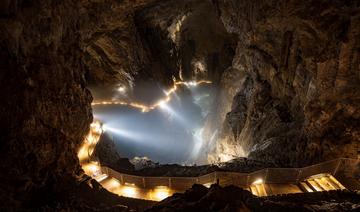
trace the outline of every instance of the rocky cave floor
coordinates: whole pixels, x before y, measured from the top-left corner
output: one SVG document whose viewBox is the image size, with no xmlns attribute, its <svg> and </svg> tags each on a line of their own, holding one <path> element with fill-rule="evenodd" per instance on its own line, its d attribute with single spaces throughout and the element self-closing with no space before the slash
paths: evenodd
<svg viewBox="0 0 360 212">
<path fill-rule="evenodd" d="M 92 160 L 99 161 L 103 165 L 123 173 L 144 176 L 172 176 L 187 177 L 204 175 L 216 171 L 230 171 L 247 173 L 265 168 L 270 168 L 277 167 L 277 165 L 270 162 L 259 161 L 254 159 L 240 158 L 234 159 L 230 161 L 215 164 L 186 166 L 177 164 L 162 164 L 156 163 L 150 160 L 142 159 L 130 162 L 128 158 L 121 157 L 117 150 L 115 143 L 107 133 L 106 133 L 101 136 L 92 156 Z"/>
<path fill-rule="evenodd" d="M 268 197 L 257 197 L 253 195 L 248 191 L 232 186 L 222 187 L 215 184 L 208 188 L 201 185 L 195 185 L 183 194 L 175 194 L 171 197 L 167 198 L 146 211 L 220 211 L 228 212 L 233 211 L 266 211 L 360 211 L 360 196 L 358 193 L 347 191 L 340 191 L 318 192 L 302 194 L 291 194 Z"/>
<path fill-rule="evenodd" d="M 360 211 L 360 194 L 355 192 L 343 190 L 320 192 L 280 195 L 268 197 L 256 197 L 246 190 L 233 186 L 222 187 L 214 184 L 209 188 L 196 184 L 184 193 L 177 193 L 160 202 L 156 202 L 122 197 L 109 193 L 93 180 L 78 185 L 74 185 L 66 199 L 61 194 L 54 205 L 49 205 L 38 208 L 39 211 L 52 211 L 56 210 L 67 211 L 149 211 L 158 211 L 169 212 L 176 211 L 180 212 L 219 211 L 229 212 L 246 211 L 345 211 Z M 92 188 L 89 187 L 90 183 Z"/>
</svg>

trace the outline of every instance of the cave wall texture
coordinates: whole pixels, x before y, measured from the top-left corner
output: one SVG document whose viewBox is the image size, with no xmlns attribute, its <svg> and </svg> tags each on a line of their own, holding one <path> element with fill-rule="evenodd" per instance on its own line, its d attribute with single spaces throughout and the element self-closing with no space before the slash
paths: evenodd
<svg viewBox="0 0 360 212">
<path fill-rule="evenodd" d="M 62 1 L 40 0 L 29 1 L 25 0 L 16 1 L 0 0 L 0 90 L 1 94 L 0 113 L 1 124 L 0 147 L 1 170 L 0 175 L 0 197 L 2 210 L 14 210 L 23 208 L 37 208 L 60 200 L 59 194 L 63 198 L 74 196 L 76 192 L 68 187 L 77 186 L 75 182 L 84 180 L 77 156 L 78 149 L 88 131 L 92 118 L 91 102 L 92 98 L 86 86 L 92 78 L 87 79 L 87 75 L 98 66 L 91 63 L 88 59 L 97 43 L 103 43 L 104 48 L 108 47 L 111 52 L 116 45 L 111 44 L 112 40 L 107 40 L 107 33 L 113 32 L 117 27 L 125 25 L 125 29 L 130 28 L 124 20 L 136 7 L 144 5 L 144 1 L 90 1 L 66 0 Z M 114 75 L 121 77 L 131 74 L 129 64 L 120 64 L 127 68 Z M 65 207 L 70 207 L 72 203 L 67 203 Z M 103 68 L 105 73 L 110 69 Z M 119 65 L 115 61 L 113 67 Z M 130 58 L 136 57 L 129 53 Z M 93 73 L 93 78 L 99 77 Z M 131 33 L 129 29 L 124 32 Z"/>
<path fill-rule="evenodd" d="M 227 30 L 239 36 L 236 52 L 231 67 L 226 70 L 221 80 L 222 91 L 219 95 L 219 105 L 216 119 L 224 122 L 215 148 L 209 158 L 214 161 L 234 156 L 248 156 L 256 159 L 272 161 L 281 165 L 301 165 L 341 157 L 357 158 L 360 150 L 359 142 L 360 136 L 360 73 L 359 69 L 360 25 L 359 1 L 332 1 L 312 0 L 301 1 L 291 0 L 287 1 L 229 0 L 214 0 L 213 2 Z"/>
<path fill-rule="evenodd" d="M 91 104 L 92 96 L 85 86 L 92 85 L 121 85 L 133 86 L 137 79 L 154 80 L 170 86 L 174 77 L 179 78 L 178 61 L 171 58 L 179 54 L 180 48 L 176 47 L 175 42 L 170 35 L 169 27 L 175 28 L 181 14 L 190 13 L 200 1 L 171 1 L 137 0 L 118 1 L 110 0 L 36 0 L 32 1 L 24 0 L 14 1 L 0 0 L 0 87 L 2 100 L 0 106 L 1 130 L 0 157 L 2 161 L 0 179 L 0 199 L 7 204 L 1 206 L 6 210 L 12 208 L 36 208 L 59 201 L 59 197 L 70 192 L 74 182 L 81 182 L 86 178 L 80 168 L 77 157 L 78 149 L 88 131 L 92 118 Z M 219 57 L 221 51 L 231 55 L 235 52 L 228 48 L 227 33 L 224 27 L 217 37 L 221 44 L 210 48 L 215 57 Z M 146 11 L 152 12 L 153 5 L 158 5 L 161 17 L 168 18 L 168 22 L 156 22 L 156 16 L 147 17 Z M 233 57 L 222 57 L 218 63 L 212 66 L 214 70 L 222 70 L 223 63 L 230 64 Z M 157 52 L 168 46 L 169 52 Z M 206 7 L 213 6 L 206 0 Z M 210 58 L 205 58 L 207 63 L 211 63 Z M 189 66 L 190 60 L 186 60 L 185 65 Z M 179 9 L 172 6 L 178 3 Z M 216 18 L 214 8 L 212 17 Z M 163 6 L 169 9 L 161 11 Z M 215 19 L 219 25 L 221 20 Z M 212 30 L 217 29 L 211 24 Z"/>
<path fill-rule="evenodd" d="M 41 198 L 45 201 L 48 197 L 37 197 L 37 192 L 57 190 L 77 175 L 80 170 L 76 152 L 78 147 L 89 127 L 92 117 L 90 104 L 92 100 L 91 95 L 85 88 L 84 70 L 81 63 L 80 34 L 77 29 L 80 22 L 78 10 L 80 4 L 75 1 L 1 1 L 0 24 L 1 31 L 0 44 L 0 87 L 2 100 L 0 104 L 1 131 L 0 146 L 1 171 L 0 178 L 1 183 L 0 192 L 2 202 L 12 207 L 20 207 L 21 204 L 25 205 L 36 204 L 34 199 Z"/>
<path fill-rule="evenodd" d="M 360 28 L 359 1 L 323 0 L 289 1 L 231 0 L 171 0 L 167 1 L 151 0 L 16 0 L 0 0 L 0 89 L 2 100 L 0 104 L 0 169 L 0 199 L 9 207 L 36 207 L 56 199 L 56 193 L 83 177 L 76 154 L 92 120 L 91 104 L 92 98 L 85 86 L 90 85 L 121 84 L 131 87 L 135 85 L 137 80 L 154 80 L 170 86 L 174 77 L 178 79 L 208 78 L 214 81 L 220 88 L 214 110 L 207 124 L 207 130 L 213 132 L 220 125 L 218 142 L 209 157 L 212 162 L 230 157 L 247 155 L 251 158 L 270 161 L 283 165 L 301 165 L 344 156 L 357 157 L 359 153 L 360 80 L 359 63 Z"/>
<path fill-rule="evenodd" d="M 211 1 L 203 0 L 182 0 L 147 1 L 132 4 L 133 9 L 129 12 L 125 8 L 130 6 L 123 3 L 116 4 L 112 1 L 107 1 L 108 5 L 103 3 L 93 6 L 90 21 L 95 23 L 95 30 L 93 25 L 87 30 L 91 33 L 87 38 L 85 57 L 85 64 L 88 71 L 86 75 L 89 83 L 96 86 L 113 85 L 123 85 L 131 89 L 140 81 L 154 81 L 165 86 L 172 86 L 173 80 L 209 79 L 219 81 L 223 71 L 230 66 L 235 53 L 237 36 L 232 33 L 228 33 L 217 15 L 217 11 Z"/>
</svg>

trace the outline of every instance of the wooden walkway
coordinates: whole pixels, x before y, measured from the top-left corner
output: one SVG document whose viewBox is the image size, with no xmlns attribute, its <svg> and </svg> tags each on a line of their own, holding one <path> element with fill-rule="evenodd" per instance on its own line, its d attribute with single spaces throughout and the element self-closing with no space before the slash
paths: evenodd
<svg viewBox="0 0 360 212">
<path fill-rule="evenodd" d="M 102 186 L 111 192 L 122 196 L 159 201 L 177 192 L 183 192 L 188 189 L 194 184 L 202 184 L 208 187 L 212 184 L 218 183 L 222 186 L 232 185 L 240 187 L 250 191 L 257 196 L 267 196 L 294 193 L 300 193 L 335 190 L 341 189 L 360 190 L 360 181 L 359 177 L 360 169 L 360 159 L 341 158 L 301 168 L 270 168 L 264 169 L 250 173 L 226 172 L 214 172 L 204 175 L 196 177 L 158 177 L 130 175 L 118 172 L 106 166 L 101 166 L 97 161 L 91 161 L 91 155 L 102 133 L 101 124 L 95 121 L 90 127 L 90 131 L 78 153 L 79 160 L 82 167 L 86 174 L 98 181 Z"/>
</svg>

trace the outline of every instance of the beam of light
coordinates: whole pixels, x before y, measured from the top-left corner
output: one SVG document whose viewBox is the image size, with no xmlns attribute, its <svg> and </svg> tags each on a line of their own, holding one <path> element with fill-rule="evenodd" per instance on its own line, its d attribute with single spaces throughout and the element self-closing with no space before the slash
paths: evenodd
<svg viewBox="0 0 360 212">
<path fill-rule="evenodd" d="M 99 140 L 102 132 L 103 133 L 105 129 L 107 130 L 112 130 L 114 129 L 102 125 L 100 122 L 96 121 L 91 124 L 89 133 L 83 141 L 83 143 L 79 150 L 78 155 L 80 162 L 80 164 L 86 175 L 90 176 L 97 181 L 106 189 L 111 192 L 122 196 L 134 198 L 145 198 L 151 196 L 147 199 L 159 201 L 173 194 L 173 193 L 168 187 L 162 186 L 157 186 L 154 190 L 148 191 L 141 191 L 138 187 L 133 184 L 125 183 L 123 186 L 119 181 L 119 180 L 109 176 L 109 175 L 102 173 L 100 163 L 92 160 L 90 157 L 93 152 L 89 149 L 94 149 Z"/>
<path fill-rule="evenodd" d="M 195 130 L 195 133 L 193 135 L 194 144 L 192 152 L 192 157 L 194 158 L 199 156 L 199 153 L 203 146 L 203 141 L 202 137 L 204 128 L 200 128 L 200 129 Z"/>
<path fill-rule="evenodd" d="M 174 81 L 174 83 L 172 87 L 164 92 L 165 93 L 165 97 L 157 101 L 155 104 L 151 105 L 147 105 L 135 102 L 130 102 L 118 100 L 112 101 L 104 101 L 94 102 L 93 101 L 92 106 L 105 105 L 122 105 L 132 107 L 140 110 L 143 112 L 148 112 L 157 108 L 161 107 L 166 103 L 170 101 L 171 99 L 172 94 L 174 94 L 180 85 L 184 85 L 188 87 L 192 87 L 196 86 L 200 84 L 209 84 L 213 83 L 210 81 L 202 80 L 200 81 L 192 81 L 188 82 L 180 81 Z"/>
<path fill-rule="evenodd" d="M 170 115 L 169 119 L 172 119 L 173 118 L 178 122 L 185 126 L 187 125 L 187 124 L 184 118 L 178 113 L 167 104 L 167 101 L 162 101 L 158 103 L 160 108 L 164 111 L 165 111 Z"/>
<path fill-rule="evenodd" d="M 140 140 L 144 138 L 138 133 L 132 132 L 131 132 L 127 130 L 119 129 L 114 128 L 107 125 L 104 125 L 103 127 L 105 131 L 109 131 L 122 137 L 132 140 Z"/>
</svg>

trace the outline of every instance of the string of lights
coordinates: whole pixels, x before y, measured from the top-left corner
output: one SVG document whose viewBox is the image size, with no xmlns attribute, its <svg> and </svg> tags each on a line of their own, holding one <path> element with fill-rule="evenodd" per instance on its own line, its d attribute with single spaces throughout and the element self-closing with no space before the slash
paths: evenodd
<svg viewBox="0 0 360 212">
<path fill-rule="evenodd" d="M 196 86 L 202 84 L 210 84 L 213 82 L 205 80 L 200 80 L 202 81 L 192 81 L 188 82 L 180 81 L 174 81 L 174 85 L 169 89 L 164 92 L 165 93 L 165 97 L 157 101 L 155 104 L 151 105 L 147 105 L 135 102 L 129 102 L 120 100 L 108 101 L 96 101 L 92 103 L 92 106 L 107 105 L 120 105 L 132 107 L 140 110 L 143 112 L 148 112 L 164 105 L 172 99 L 171 95 L 176 92 L 179 86 L 184 85 L 189 87 L 194 86 Z"/>
</svg>

